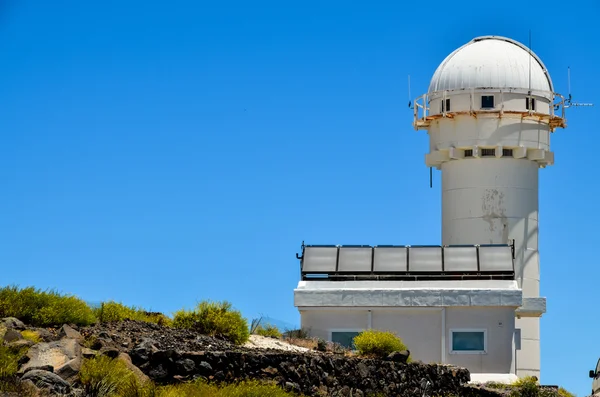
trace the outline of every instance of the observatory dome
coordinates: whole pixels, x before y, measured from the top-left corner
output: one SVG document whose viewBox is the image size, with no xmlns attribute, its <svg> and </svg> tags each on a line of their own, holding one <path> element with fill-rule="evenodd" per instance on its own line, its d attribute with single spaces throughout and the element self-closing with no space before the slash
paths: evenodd
<svg viewBox="0 0 600 397">
<path fill-rule="evenodd" d="M 439 66 L 435 72 L 429 86 L 429 94 L 439 91 L 448 90 L 482 89 L 528 90 L 531 86 L 531 90 L 551 99 L 553 95 L 553 87 L 551 79 L 546 68 L 539 57 L 522 44 L 514 40 L 498 36 L 482 36 L 474 39 L 451 53 Z M 531 81 L 529 77 L 531 73 Z"/>
</svg>

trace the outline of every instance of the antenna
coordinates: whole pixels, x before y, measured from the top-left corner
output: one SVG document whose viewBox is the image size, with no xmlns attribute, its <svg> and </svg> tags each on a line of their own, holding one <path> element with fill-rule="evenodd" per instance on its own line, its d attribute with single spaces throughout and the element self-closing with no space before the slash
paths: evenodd
<svg viewBox="0 0 600 397">
<path fill-rule="evenodd" d="M 529 90 L 528 94 L 531 95 L 531 60 L 532 56 L 531 43 L 531 28 L 529 31 Z"/>
<path fill-rule="evenodd" d="M 568 68 L 568 97 L 564 102 L 563 108 L 578 107 L 587 107 L 594 106 L 593 103 L 582 103 L 572 102 L 571 86 L 570 75 L 571 77 L 570 69 L 570 65 Z"/>
<path fill-rule="evenodd" d="M 413 109 L 412 103 L 411 90 L 410 77 L 410 73 L 408 76 L 408 107 L 411 109 Z"/>
</svg>

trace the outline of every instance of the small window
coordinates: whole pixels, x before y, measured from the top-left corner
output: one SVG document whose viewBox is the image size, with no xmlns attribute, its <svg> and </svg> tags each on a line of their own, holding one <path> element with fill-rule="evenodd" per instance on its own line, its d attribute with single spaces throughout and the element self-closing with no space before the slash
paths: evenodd
<svg viewBox="0 0 600 397">
<path fill-rule="evenodd" d="M 481 97 L 481 108 L 484 109 L 490 109 L 494 108 L 494 96 L 492 95 L 485 95 Z"/>
<path fill-rule="evenodd" d="M 450 99 L 446 99 L 441 101 L 441 112 L 449 112 L 450 110 Z"/>
<path fill-rule="evenodd" d="M 536 103 L 535 98 L 528 98 L 530 97 L 526 98 L 526 109 L 529 110 L 536 110 Z"/>
<path fill-rule="evenodd" d="M 482 148 L 481 155 L 483 157 L 490 157 L 495 156 L 495 149 L 486 148 Z"/>
<path fill-rule="evenodd" d="M 502 156 L 505 157 L 513 157 L 513 149 L 502 149 Z"/>
<path fill-rule="evenodd" d="M 467 157 L 473 157 L 473 150 L 471 149 L 466 149 L 464 153 L 464 156 Z"/>
<path fill-rule="evenodd" d="M 339 344 L 345 347 L 355 349 L 353 339 L 361 332 L 353 331 L 332 331 L 331 334 L 331 341 Z"/>
<path fill-rule="evenodd" d="M 487 351 L 487 334 L 485 329 L 457 329 L 455 330 L 450 330 L 450 339 L 451 353 L 456 354 L 485 354 Z"/>
</svg>

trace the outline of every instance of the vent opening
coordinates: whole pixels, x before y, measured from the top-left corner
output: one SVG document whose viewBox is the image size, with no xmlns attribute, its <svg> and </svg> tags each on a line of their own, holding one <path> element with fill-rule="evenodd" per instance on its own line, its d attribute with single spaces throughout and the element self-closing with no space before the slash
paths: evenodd
<svg viewBox="0 0 600 397">
<path fill-rule="evenodd" d="M 495 156 L 495 149 L 486 148 L 482 148 L 481 152 L 481 156 L 484 157 L 490 157 Z"/>
<path fill-rule="evenodd" d="M 468 157 L 473 157 L 473 150 L 471 149 L 466 149 L 464 152 L 464 156 L 465 158 Z"/>
<path fill-rule="evenodd" d="M 513 157 L 513 149 L 503 149 L 502 152 L 502 156 L 505 157 Z"/>
</svg>

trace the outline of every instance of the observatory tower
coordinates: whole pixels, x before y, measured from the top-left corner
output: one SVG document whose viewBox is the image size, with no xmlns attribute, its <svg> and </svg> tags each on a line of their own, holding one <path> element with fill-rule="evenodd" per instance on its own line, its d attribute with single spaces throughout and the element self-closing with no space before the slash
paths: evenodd
<svg viewBox="0 0 600 397">
<path fill-rule="evenodd" d="M 495 36 L 477 37 L 446 57 L 434 73 L 427 93 L 414 102 L 414 128 L 427 130 L 429 137 L 429 152 L 425 157 L 426 165 L 442 171 L 442 246 L 471 245 L 514 244 L 514 264 L 515 278 L 522 292 L 523 304 L 515 312 L 516 375 L 520 377 L 540 374 L 540 317 L 545 310 L 546 300 L 540 297 L 540 272 L 538 244 L 539 223 L 538 204 L 538 169 L 553 164 L 554 156 L 550 146 L 550 136 L 556 127 L 565 127 L 564 114 L 556 115 L 555 94 L 551 78 L 541 59 L 523 44 L 507 38 Z"/>
<path fill-rule="evenodd" d="M 540 375 L 540 318 L 546 310 L 546 299 L 540 296 L 540 273 L 538 243 L 538 169 L 553 164 L 554 156 L 550 146 L 550 135 L 558 127 L 565 128 L 565 107 L 589 105 L 576 104 L 554 92 L 552 81 L 542 61 L 524 45 L 505 37 L 486 36 L 473 39 L 447 56 L 434 73 L 428 92 L 414 102 L 414 128 L 428 130 L 429 150 L 425 157 L 426 166 L 442 170 L 442 245 L 302 245 L 302 254 L 295 254 L 300 261 L 301 279 L 294 291 L 294 303 L 300 312 L 301 326 L 313 336 L 352 347 L 355 336 L 367 329 L 385 330 L 397 333 L 409 348 L 411 358 L 425 362 L 437 362 L 465 367 L 470 371 L 472 381 L 512 381 L 519 377 Z"/>
</svg>

